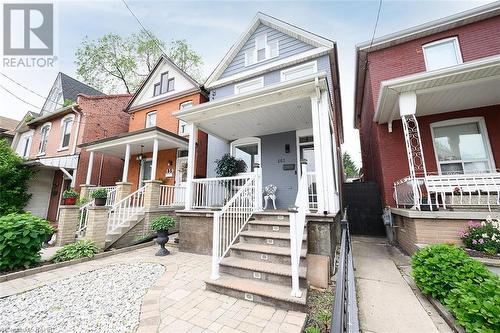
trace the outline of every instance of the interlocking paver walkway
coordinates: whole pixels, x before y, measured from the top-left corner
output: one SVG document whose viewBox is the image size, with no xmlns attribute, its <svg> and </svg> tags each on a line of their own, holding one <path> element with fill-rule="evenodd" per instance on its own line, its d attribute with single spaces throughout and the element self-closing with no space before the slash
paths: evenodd
<svg viewBox="0 0 500 333">
<path fill-rule="evenodd" d="M 152 246 L 125 253 L 115 255 L 1 283 L 0 284 L 0 297 L 6 296 L 32 289 L 50 282 L 73 276 L 112 264 L 122 263 L 154 262 L 163 264 L 166 269 L 165 274 L 152 286 L 144 297 L 142 302 L 140 323 L 138 332 L 253 332 L 285 332 L 290 333 L 301 332 L 307 315 L 299 312 L 286 311 L 234 298 L 205 290 L 204 280 L 208 278 L 210 274 L 211 257 L 181 252 L 174 248 L 170 248 L 172 254 L 165 257 L 154 257 L 157 248 Z"/>
</svg>

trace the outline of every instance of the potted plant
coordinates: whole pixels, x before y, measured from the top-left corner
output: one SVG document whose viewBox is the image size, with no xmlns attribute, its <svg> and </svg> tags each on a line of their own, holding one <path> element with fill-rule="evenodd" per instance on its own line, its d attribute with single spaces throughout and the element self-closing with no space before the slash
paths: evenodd
<svg viewBox="0 0 500 333">
<path fill-rule="evenodd" d="M 106 205 L 107 197 L 107 190 L 103 188 L 102 188 L 92 191 L 90 196 L 94 199 L 94 202 L 96 206 L 104 206 Z"/>
<path fill-rule="evenodd" d="M 79 197 L 79 194 L 75 191 L 72 189 L 68 189 L 64 191 L 63 194 L 64 205 L 75 205 L 78 197 Z"/>
<path fill-rule="evenodd" d="M 215 161 L 217 165 L 216 166 L 216 174 L 220 177 L 230 177 L 235 176 L 240 173 L 243 173 L 247 171 L 247 165 L 242 159 L 238 159 L 233 156 L 229 154 L 224 154 L 221 159 Z"/>
<path fill-rule="evenodd" d="M 155 219 L 151 222 L 150 228 L 157 232 L 157 237 L 156 241 L 160 246 L 160 250 L 154 255 L 159 256 L 164 256 L 170 253 L 165 247 L 165 244 L 169 241 L 168 234 L 168 229 L 169 229 L 175 226 L 175 221 L 173 217 L 169 216 L 162 216 Z"/>
</svg>

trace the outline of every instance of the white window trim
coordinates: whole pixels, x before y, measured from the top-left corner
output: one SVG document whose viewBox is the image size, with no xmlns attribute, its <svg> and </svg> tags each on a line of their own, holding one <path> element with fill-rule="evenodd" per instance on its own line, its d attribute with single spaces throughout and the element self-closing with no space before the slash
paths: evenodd
<svg viewBox="0 0 500 333">
<path fill-rule="evenodd" d="M 153 111 L 146 113 L 145 126 L 145 128 L 148 128 L 155 127 L 157 122 L 157 111 Z M 148 126 L 148 120 L 150 115 L 154 115 L 153 114 L 155 115 L 155 124 L 152 126 Z"/>
<path fill-rule="evenodd" d="M 312 68 L 313 72 L 305 75 L 304 76 L 313 74 L 318 72 L 318 68 L 317 61 L 314 61 L 306 63 L 300 65 L 288 68 L 285 69 L 280 71 L 280 78 L 281 82 L 288 80 L 286 77 L 289 73 L 294 72 L 296 72 L 310 68 Z"/>
<path fill-rule="evenodd" d="M 22 155 L 23 158 L 25 158 L 29 157 L 31 148 L 32 140 L 33 136 L 32 135 L 28 135 L 24 137 L 23 137 L 21 141 Z M 26 149 L 26 153 L 25 151 Z"/>
<path fill-rule="evenodd" d="M 296 144 L 297 164 L 297 169 L 296 167 L 297 173 L 297 178 L 300 183 L 301 172 L 302 174 L 301 166 L 300 151 L 300 147 L 304 145 L 310 145 L 311 143 L 314 144 L 314 141 L 310 142 L 302 143 L 300 143 L 300 138 L 302 137 L 313 136 L 313 128 L 310 128 L 306 129 L 296 130 Z"/>
<path fill-rule="evenodd" d="M 139 181 L 139 185 L 140 187 L 142 182 L 141 179 L 143 178 L 144 166 L 145 163 L 142 163 L 141 161 L 140 166 Z M 142 161 L 147 162 L 152 161 L 152 158 L 143 158 Z M 151 179 L 145 179 L 142 181 L 148 181 Z M 151 169 L 153 166 L 152 164 Z"/>
<path fill-rule="evenodd" d="M 261 152 L 261 139 L 257 137 L 248 137 L 239 139 L 235 140 L 230 143 L 230 148 L 231 156 L 235 157 L 235 148 L 239 146 L 245 145 L 256 144 L 258 145 L 258 159 L 254 162 L 261 164 L 262 153 Z M 246 166 L 251 170 L 252 166 Z"/>
<path fill-rule="evenodd" d="M 72 128 L 75 118 L 76 117 L 72 114 L 69 114 L 67 115 L 61 119 L 60 128 L 61 126 L 61 138 L 59 147 L 57 151 L 61 151 L 66 150 L 68 149 L 71 143 L 71 127 L 70 130 L 70 139 L 67 146 L 63 146 L 64 134 L 64 124 L 69 118 L 72 123 L 71 126 Z"/>
<path fill-rule="evenodd" d="M 264 87 L 264 77 L 259 77 L 254 79 L 253 79 L 242 82 L 234 85 L 234 94 L 240 94 L 240 89 L 243 87 L 247 86 L 251 86 L 256 83 L 259 85 L 259 86 L 254 89 L 250 90 L 251 91 L 259 89 Z"/>
<path fill-rule="evenodd" d="M 183 109 L 183 105 L 190 103 L 192 107 L 193 105 L 194 107 L 194 104 L 192 100 L 188 101 L 186 101 L 182 103 L 180 103 L 179 108 L 179 110 L 182 110 Z"/>
<path fill-rule="evenodd" d="M 463 62 L 460 46 L 458 39 L 458 37 L 452 37 L 448 38 L 442 39 L 422 45 L 422 49 L 424 57 L 425 67 L 426 65 L 426 70 L 429 71 L 428 66 L 428 62 L 426 52 L 426 48 L 427 48 L 452 41 L 454 42 L 456 56 L 458 61 L 457 65 L 458 64 L 462 64 Z"/>
<path fill-rule="evenodd" d="M 52 123 L 50 122 L 45 122 L 40 128 L 40 143 L 42 143 L 43 139 L 42 141 L 43 135 L 42 137 L 43 129 L 43 128 L 48 126 L 47 135 L 46 134 L 47 144 L 48 146 L 48 137 L 50 133 L 52 125 Z M 39 149 L 37 156 L 44 156 L 46 153 L 46 146 L 44 147 L 44 151 L 39 150 L 43 146 L 39 146 Z"/>
<path fill-rule="evenodd" d="M 486 145 L 487 158 L 490 171 L 495 170 L 495 163 L 493 159 L 493 154 L 490 143 L 486 125 L 484 117 L 467 117 L 463 118 L 459 118 L 436 122 L 430 124 L 431 129 L 432 143 L 436 162 L 438 169 L 439 174 L 442 174 L 441 167 L 441 163 L 439 160 L 437 152 L 434 145 L 435 140 L 434 129 L 440 127 L 458 125 L 471 123 L 475 122 L 479 124 L 480 129 L 484 144 Z"/>
<path fill-rule="evenodd" d="M 277 46 L 277 54 L 271 58 L 270 53 L 270 48 L 268 42 L 268 38 L 267 33 L 262 33 L 257 35 L 256 35 L 254 39 L 254 45 L 252 49 L 245 51 L 244 56 L 245 57 L 244 61 L 245 67 L 251 66 L 271 59 L 279 57 L 280 52 L 279 49 L 279 40 L 276 40 Z M 258 37 L 263 36 L 264 36 L 265 52 L 265 59 L 259 60 L 257 58 L 257 52 L 256 41 Z M 249 52 L 253 52 L 254 62 L 250 64 L 248 62 L 248 58 L 247 53 Z"/>
</svg>

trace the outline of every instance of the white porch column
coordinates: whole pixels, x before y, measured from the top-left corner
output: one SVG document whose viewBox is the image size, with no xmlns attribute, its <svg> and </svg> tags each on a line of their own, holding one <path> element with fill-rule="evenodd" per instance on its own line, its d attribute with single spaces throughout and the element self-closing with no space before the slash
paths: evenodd
<svg viewBox="0 0 500 333">
<path fill-rule="evenodd" d="M 126 147 L 124 165 L 123 174 L 122 178 L 122 182 L 128 182 L 128 173 L 130 157 L 130 144 L 127 144 Z"/>
<path fill-rule="evenodd" d="M 320 151 L 322 156 L 323 186 L 324 197 L 324 210 L 331 213 L 336 212 L 335 210 L 336 190 L 334 180 L 334 173 L 336 169 L 336 165 L 334 165 L 332 153 L 332 144 L 333 146 L 331 128 L 332 123 L 330 105 L 327 91 L 321 91 L 321 98 L 319 102 L 319 112 L 320 122 L 319 120 L 321 135 L 321 147 Z"/>
<path fill-rule="evenodd" d="M 89 161 L 87 171 L 86 180 L 85 184 L 87 185 L 91 185 L 91 178 L 93 165 L 94 153 L 92 150 L 89 155 Z"/>
<path fill-rule="evenodd" d="M 154 139 L 153 142 L 153 146 L 152 165 L 151 176 L 150 180 L 155 180 L 156 178 L 157 161 L 158 157 L 158 139 Z"/>
<path fill-rule="evenodd" d="M 324 189 L 323 165 L 322 150 L 321 152 L 322 143 L 321 145 L 322 137 L 321 132 L 319 100 L 317 97 L 311 97 L 312 122 L 313 130 L 314 149 L 315 163 L 315 173 L 317 192 L 318 212 L 323 212 L 325 209 L 324 200 L 325 196 Z"/>
<path fill-rule="evenodd" d="M 193 194 L 194 196 L 193 190 L 194 192 L 193 184 L 195 165 L 195 156 L 197 136 L 197 132 L 198 130 L 196 124 L 191 123 L 186 126 L 188 126 L 188 130 L 190 134 L 188 147 L 187 170 L 186 196 L 185 201 L 185 209 L 188 210 L 192 208 Z"/>
<path fill-rule="evenodd" d="M 421 197 L 420 192 L 420 185 L 417 178 L 417 173 L 421 174 L 424 178 L 426 175 L 426 170 L 418 122 L 415 115 L 416 111 L 417 99 L 415 92 L 400 93 L 399 100 L 399 108 L 403 126 L 409 169 L 410 177 L 412 181 L 414 208 L 419 210 L 420 208 Z"/>
</svg>

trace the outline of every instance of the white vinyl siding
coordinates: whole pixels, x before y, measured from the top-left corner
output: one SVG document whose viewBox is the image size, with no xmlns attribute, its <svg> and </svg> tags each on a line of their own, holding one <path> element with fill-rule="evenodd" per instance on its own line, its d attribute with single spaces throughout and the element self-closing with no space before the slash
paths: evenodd
<svg viewBox="0 0 500 333">
<path fill-rule="evenodd" d="M 255 90 L 264 87 L 264 81 L 263 77 L 259 77 L 259 78 L 254 79 L 237 84 L 234 87 L 234 94 L 238 94 L 247 92 Z"/>
<path fill-rule="evenodd" d="M 295 79 L 316 73 L 317 73 L 317 63 L 318 62 L 315 61 L 307 63 L 301 65 L 289 68 L 281 71 L 281 81 L 291 80 Z"/>
<path fill-rule="evenodd" d="M 269 59 L 274 58 L 279 56 L 279 44 L 278 40 L 268 41 L 267 34 L 261 34 L 255 37 L 255 42 L 254 47 L 250 49 L 245 52 L 245 66 L 249 66 Z"/>
<path fill-rule="evenodd" d="M 453 37 L 445 39 L 436 41 L 422 46 L 426 68 L 429 71 L 435 70 L 452 66 L 459 64 L 463 62 L 459 45 L 458 38 Z"/>
</svg>

